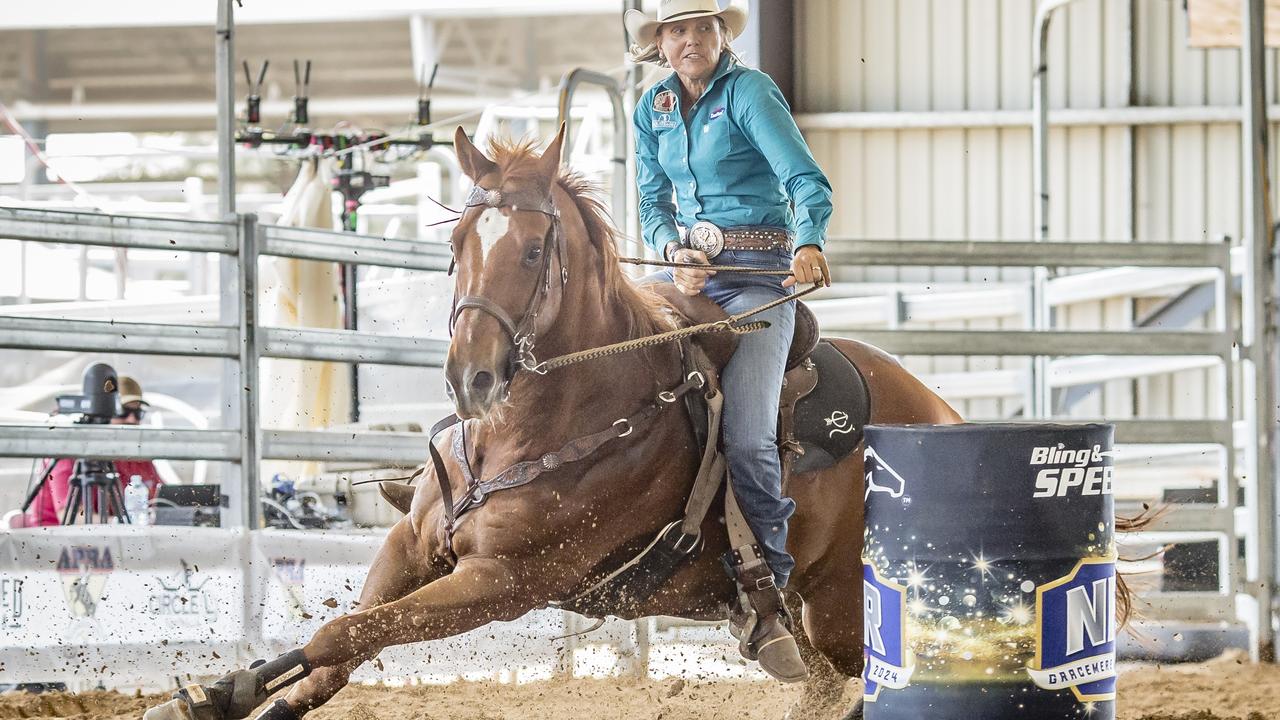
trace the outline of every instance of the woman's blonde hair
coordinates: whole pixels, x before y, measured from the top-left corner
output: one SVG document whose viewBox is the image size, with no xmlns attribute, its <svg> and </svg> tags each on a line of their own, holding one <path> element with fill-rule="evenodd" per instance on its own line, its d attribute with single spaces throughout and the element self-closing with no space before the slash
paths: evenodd
<svg viewBox="0 0 1280 720">
<path fill-rule="evenodd" d="M 666 58 L 662 57 L 658 47 L 657 37 L 661 36 L 662 26 L 659 26 L 654 42 L 642 47 L 636 44 L 631 45 L 630 50 L 631 60 L 636 63 L 649 63 L 664 67 L 671 67 L 669 62 Z M 715 17 L 720 26 L 723 40 L 722 52 L 727 53 L 735 64 L 742 64 L 741 59 L 732 48 L 730 44 L 731 38 L 724 20 L 720 15 Z"/>
</svg>

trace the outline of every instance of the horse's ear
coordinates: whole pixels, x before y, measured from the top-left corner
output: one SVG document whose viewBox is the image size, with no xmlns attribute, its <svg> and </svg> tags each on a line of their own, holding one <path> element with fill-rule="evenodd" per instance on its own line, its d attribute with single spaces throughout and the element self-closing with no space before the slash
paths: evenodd
<svg viewBox="0 0 1280 720">
<path fill-rule="evenodd" d="M 561 162 L 562 148 L 566 130 L 566 124 L 561 122 L 558 132 L 543 153 L 540 160 L 544 177 L 554 179 L 558 174 Z"/>
<path fill-rule="evenodd" d="M 462 126 L 459 126 L 455 133 L 454 148 L 461 169 L 472 181 L 477 183 L 486 175 L 496 170 L 497 166 L 482 153 L 471 141 L 466 134 Z"/>
</svg>

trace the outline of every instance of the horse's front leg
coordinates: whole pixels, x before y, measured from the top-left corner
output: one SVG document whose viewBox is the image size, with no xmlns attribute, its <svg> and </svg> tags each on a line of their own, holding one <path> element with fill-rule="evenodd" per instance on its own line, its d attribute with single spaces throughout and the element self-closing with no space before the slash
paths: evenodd
<svg viewBox="0 0 1280 720">
<path fill-rule="evenodd" d="M 325 667 L 373 657 L 385 647 L 455 636 L 494 621 L 517 619 L 541 603 L 534 599 L 543 595 L 524 582 L 508 561 L 489 558 L 474 558 L 461 561 L 452 573 L 396 601 L 334 619 L 322 627 L 302 650 L 311 667 Z"/>
<path fill-rule="evenodd" d="M 449 566 L 421 547 L 410 515 L 395 525 L 372 562 L 355 610 L 365 610 L 400 599 L 417 589 L 446 575 L 450 570 Z M 362 663 L 363 659 L 316 669 L 290 689 L 286 698 L 279 700 L 259 716 L 259 720 L 269 720 L 298 717 L 324 704 L 348 683 L 350 676 Z"/>
<path fill-rule="evenodd" d="M 292 720 L 340 688 L 346 675 L 386 647 L 454 636 L 498 620 L 515 620 L 540 604 L 545 604 L 545 593 L 523 582 L 508 562 L 490 558 L 464 559 L 451 573 L 399 599 L 334 619 L 322 626 L 307 645 L 252 669 L 235 671 L 207 687 L 198 685 L 185 687 L 174 700 L 148 711 L 143 720 L 237 720 L 245 717 L 272 694 L 310 676 L 317 675 L 316 696 L 309 692 L 272 705 L 262 715 L 268 720 Z"/>
</svg>

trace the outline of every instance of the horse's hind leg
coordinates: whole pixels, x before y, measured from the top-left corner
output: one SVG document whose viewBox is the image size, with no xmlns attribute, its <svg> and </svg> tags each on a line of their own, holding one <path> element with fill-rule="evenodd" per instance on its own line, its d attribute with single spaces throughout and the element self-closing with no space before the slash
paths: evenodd
<svg viewBox="0 0 1280 720">
<path fill-rule="evenodd" d="M 833 675 L 846 679 L 861 676 L 863 664 L 863 628 L 861 584 L 848 577 L 825 578 L 820 582 L 806 583 L 803 614 L 805 633 L 816 652 L 821 654 Z M 860 696 L 843 717 L 850 720 L 862 717 Z M 858 590 L 854 592 L 848 591 L 851 586 Z M 833 703 L 842 696 L 838 694 Z"/>
<path fill-rule="evenodd" d="M 809 670 L 809 675 L 804 682 L 802 694 L 788 710 L 785 720 L 831 720 L 844 693 L 844 689 L 849 677 L 836 671 L 829 661 L 813 646 L 805 632 L 795 632 L 795 637 L 800 654 Z M 785 593 L 787 607 L 792 616 L 798 619 L 802 617 L 803 605 L 797 593 Z"/>
</svg>

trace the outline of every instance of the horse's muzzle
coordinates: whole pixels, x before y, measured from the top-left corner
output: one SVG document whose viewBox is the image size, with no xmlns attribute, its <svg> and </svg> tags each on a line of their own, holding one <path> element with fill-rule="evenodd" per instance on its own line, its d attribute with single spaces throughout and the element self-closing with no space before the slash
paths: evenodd
<svg viewBox="0 0 1280 720">
<path fill-rule="evenodd" d="M 484 365 L 469 363 L 463 364 L 450 361 L 446 365 L 445 372 L 449 395 L 455 405 L 457 415 L 464 419 L 481 418 L 487 415 L 492 409 L 505 401 L 507 397 L 509 381 L 505 367 L 488 367 Z"/>
</svg>

